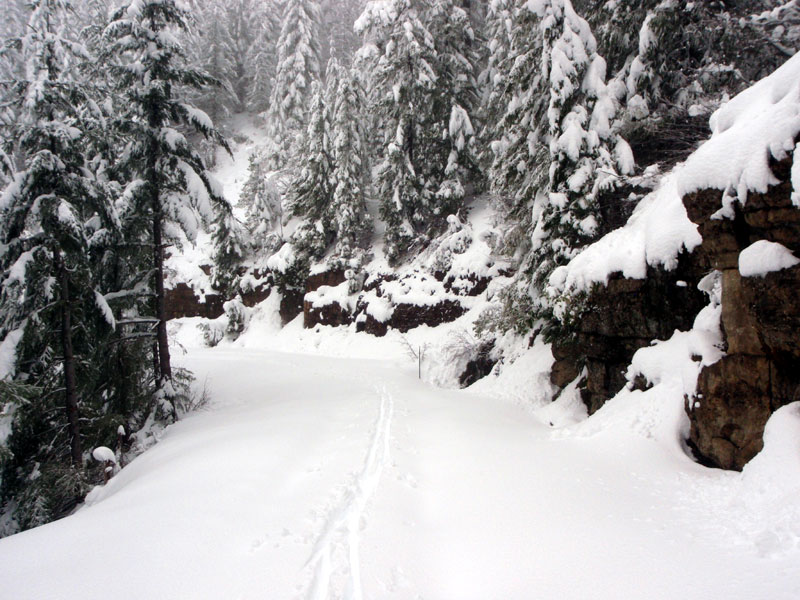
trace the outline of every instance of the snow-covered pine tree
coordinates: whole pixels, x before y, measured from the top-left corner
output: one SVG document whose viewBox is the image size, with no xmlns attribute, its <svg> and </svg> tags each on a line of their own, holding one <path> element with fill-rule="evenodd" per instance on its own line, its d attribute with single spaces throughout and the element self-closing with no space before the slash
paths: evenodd
<svg viewBox="0 0 800 600">
<path fill-rule="evenodd" d="M 492 185 L 495 195 L 505 200 L 509 220 L 523 219 L 524 225 L 507 241 L 509 250 L 515 253 L 520 266 L 518 279 L 507 295 L 505 325 L 528 330 L 535 320 L 547 314 L 551 307 L 546 291 L 548 278 L 555 267 L 565 262 L 596 236 L 600 222 L 598 196 L 616 184 L 618 174 L 629 174 L 634 166 L 629 146 L 614 130 L 612 125 L 617 99 L 605 82 L 606 61 L 597 53 L 595 40 L 587 22 L 575 12 L 569 0 L 538 0 L 518 3 L 513 12 L 512 59 L 503 62 L 509 83 L 503 95 L 506 111 L 497 130 L 506 133 L 493 143 L 495 158 L 492 170 Z"/>
<path fill-rule="evenodd" d="M 333 254 L 344 261 L 353 258 L 362 245 L 370 227 L 365 200 L 365 154 L 359 116 L 362 112 L 361 97 L 358 81 L 352 72 L 343 72 L 338 75 L 338 84 L 333 98 L 330 139 L 333 168 L 332 175 L 333 193 L 331 209 L 336 248 Z"/>
<path fill-rule="evenodd" d="M 423 243 L 444 224 L 447 216 L 457 211 L 462 205 L 472 165 L 471 144 L 474 128 L 471 121 L 475 97 L 474 33 L 467 12 L 452 0 L 391 0 L 387 2 L 371 2 L 355 25 L 365 36 L 370 48 L 376 48 L 378 56 L 372 81 L 377 90 L 376 121 L 384 132 L 383 150 L 378 169 L 378 184 L 382 217 L 386 223 L 386 255 L 394 263 L 416 242 Z"/>
<path fill-rule="evenodd" d="M 176 238 L 176 227 L 192 241 L 202 220 L 212 221 L 216 213 L 231 211 L 221 189 L 206 170 L 202 159 L 176 127 L 188 127 L 228 148 L 208 116 L 200 110 L 184 102 L 180 94 L 185 87 L 196 88 L 216 84 L 215 80 L 203 72 L 187 67 L 185 54 L 177 37 L 178 32 L 187 30 L 190 15 L 178 0 L 137 0 L 118 9 L 106 30 L 107 46 L 105 60 L 123 99 L 126 111 L 118 123 L 128 142 L 118 167 L 131 175 L 124 197 L 141 225 L 139 233 L 152 249 L 152 289 L 154 297 L 153 314 L 157 322 L 156 330 L 157 388 L 167 410 L 174 410 L 169 401 L 175 393 L 167 336 L 164 284 L 164 247 Z"/>
<path fill-rule="evenodd" d="M 490 0 L 486 9 L 485 25 L 487 30 L 485 48 L 486 52 L 484 68 L 479 77 L 481 93 L 481 114 L 485 125 L 481 137 L 486 140 L 498 140 L 502 135 L 498 128 L 505 111 L 503 97 L 507 84 L 506 78 L 511 71 L 511 67 L 505 63 L 515 58 L 512 49 L 512 14 L 513 0 Z M 481 156 L 482 162 L 490 165 L 492 161 L 491 147 L 484 147 Z"/>
<path fill-rule="evenodd" d="M 363 10 L 364 1 L 360 0 L 321 0 L 321 9 L 322 39 L 328 43 L 322 44 L 320 58 L 326 65 L 332 56 L 336 56 L 344 64 L 350 64 L 353 55 L 360 45 L 358 37 L 355 33 L 353 25 Z"/>
<path fill-rule="evenodd" d="M 239 76 L 234 84 L 238 97 L 244 101 L 243 108 L 254 113 L 262 113 L 268 109 L 276 71 L 276 47 L 279 28 L 277 17 L 277 4 L 272 0 L 261 2 L 250 0 L 240 0 L 236 15 L 231 17 L 232 28 L 237 46 L 237 55 L 244 57 L 244 63 L 236 63 Z"/>
<path fill-rule="evenodd" d="M 299 156 L 296 178 L 290 183 L 287 193 L 292 212 L 296 216 L 300 217 L 304 220 L 292 236 L 292 242 L 299 254 L 314 258 L 320 258 L 332 240 L 333 233 L 331 227 L 331 202 L 333 194 L 332 167 L 329 136 L 330 130 L 330 117 L 322 85 L 315 81 L 312 86 L 312 93 L 308 126 L 301 145 L 302 151 Z"/>
<path fill-rule="evenodd" d="M 312 83 L 320 79 L 319 49 L 319 8 L 317 2 L 310 0 L 283 0 L 281 28 L 277 43 L 277 67 L 269 104 L 268 123 L 271 142 L 270 155 L 270 167 L 275 170 L 291 165 L 298 148 L 298 141 L 308 121 L 309 102 Z"/>
<path fill-rule="evenodd" d="M 231 210 L 219 210 L 213 225 L 212 238 L 214 249 L 212 258 L 213 262 L 213 268 L 211 282 L 216 289 L 224 292 L 229 295 L 237 287 L 238 273 L 249 246 L 249 237 L 245 226 L 235 216 Z"/>
<path fill-rule="evenodd" d="M 79 501 L 85 491 L 82 475 L 83 458 L 80 411 L 95 391 L 93 369 L 81 359 L 103 345 L 115 323 L 104 296 L 96 289 L 91 254 L 116 238 L 120 225 L 103 183 L 96 178 L 88 161 L 89 134 L 105 122 L 85 87 L 73 78 L 70 68 L 87 57 L 85 47 L 63 35 L 68 0 L 36 0 L 31 3 L 25 36 L 15 40 L 24 57 L 25 76 L 6 83 L 4 99 L 15 111 L 15 121 L 3 129 L 4 136 L 13 136 L 16 162 L 21 166 L 0 196 L 0 316 L 0 333 L 4 344 L 14 347 L 16 374 L 31 386 L 30 402 L 14 413 L 7 454 L 3 457 L 2 501 L 16 498 L 15 518 L 24 529 L 57 518 Z M 37 436 L 42 430 L 49 431 L 46 445 Z M 57 398 L 63 397 L 63 409 L 57 409 Z M 64 467 L 65 458 L 73 470 Z M 37 470 L 41 478 L 31 476 Z"/>
<path fill-rule="evenodd" d="M 0 39 L 2 43 L 0 47 L 0 80 L 9 81 L 22 75 L 24 68 L 19 41 L 24 34 L 27 20 L 24 0 L 8 0 L 4 3 L 3 12 L 3 18 L 0 22 Z"/>
<path fill-rule="evenodd" d="M 231 24 L 228 20 L 230 5 L 227 9 L 215 1 L 200 4 L 196 10 L 195 27 L 186 31 L 186 51 L 189 62 L 193 67 L 200 69 L 218 81 L 219 85 L 210 86 L 189 90 L 189 97 L 195 104 L 209 115 L 213 122 L 217 123 L 237 109 L 241 101 L 234 89 L 234 83 L 237 79 L 237 42 L 230 28 Z"/>
<path fill-rule="evenodd" d="M 282 213 L 281 195 L 274 179 L 269 174 L 264 166 L 265 160 L 257 151 L 250 156 L 249 162 L 248 177 L 243 186 L 238 205 L 246 207 L 246 226 L 252 250 L 258 252 L 262 250 L 270 254 L 278 250 L 281 236 L 278 230 L 281 225 Z"/>
<path fill-rule="evenodd" d="M 437 75 L 434 105 L 438 122 L 445 126 L 441 130 L 442 145 L 434 148 L 433 156 L 447 155 L 444 177 L 436 193 L 446 212 L 456 212 L 467 193 L 467 186 L 481 184 L 476 162 L 475 131 L 479 100 L 478 86 L 477 82 L 480 40 L 473 29 L 468 0 L 437 0 L 432 3 L 427 18 L 430 22 L 429 28 L 435 40 L 437 61 L 436 71 Z"/>
</svg>

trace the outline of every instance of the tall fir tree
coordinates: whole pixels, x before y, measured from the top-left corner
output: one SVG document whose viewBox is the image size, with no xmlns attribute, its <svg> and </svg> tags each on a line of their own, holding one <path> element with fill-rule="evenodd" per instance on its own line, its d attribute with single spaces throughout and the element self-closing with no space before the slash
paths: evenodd
<svg viewBox="0 0 800 600">
<path fill-rule="evenodd" d="M 249 160 L 248 177 L 243 186 L 238 205 L 246 209 L 246 225 L 251 245 L 251 250 L 258 253 L 262 250 L 270 254 L 278 250 L 281 233 L 278 231 L 282 224 L 282 208 L 281 195 L 273 178 L 269 176 L 264 165 L 264 158 L 254 151 Z"/>
<path fill-rule="evenodd" d="M 472 123 L 476 92 L 474 43 L 475 38 L 467 12 L 451 0 L 391 0 L 387 3 L 370 3 L 356 25 L 377 52 L 372 83 L 377 89 L 376 119 L 384 133 L 383 147 L 378 168 L 378 189 L 381 205 L 381 214 L 386 224 L 386 254 L 391 262 L 396 262 L 414 243 L 424 243 L 444 225 L 446 217 L 460 209 L 467 192 L 466 186 L 474 169 L 472 141 L 474 127 Z"/>
<path fill-rule="evenodd" d="M 279 27 L 276 1 L 238 0 L 242 7 L 231 20 L 238 56 L 244 57 L 244 61 L 237 64 L 238 77 L 235 84 L 238 97 L 243 101 L 242 108 L 255 113 L 262 113 L 268 110 L 276 72 L 276 52 Z"/>
<path fill-rule="evenodd" d="M 17 508 L 15 516 L 23 529 L 61 516 L 81 499 L 84 488 L 82 424 L 87 425 L 86 404 L 97 398 L 95 369 L 90 360 L 103 351 L 115 322 L 104 296 L 97 288 L 91 255 L 119 238 L 119 222 L 105 185 L 95 174 L 89 153 L 91 136 L 105 123 L 86 86 L 74 77 L 74 65 L 88 58 L 85 47 L 63 35 L 69 3 L 65 0 L 38 0 L 31 2 L 26 34 L 15 41 L 24 59 L 25 75 L 8 83 L 4 99 L 15 108 L 16 120 L 3 134 L 12 136 L 17 163 L 21 165 L 0 196 L 0 268 L 0 307 L 2 344 L 15 349 L 16 374 L 32 386 L 27 402 L 14 413 L 8 451 L 2 462 L 2 501 L 15 497 Z M 63 410 L 55 411 L 55 399 L 63 396 Z M 38 435 L 45 434 L 51 442 L 44 445 Z M 31 474 L 37 470 L 43 475 L 40 481 Z"/>
<path fill-rule="evenodd" d="M 537 319 L 548 314 L 551 305 L 547 293 L 548 278 L 556 266 L 563 264 L 597 235 L 601 222 L 598 197 L 617 183 L 619 174 L 629 175 L 634 167 L 630 147 L 612 126 L 618 106 L 618 88 L 607 86 L 605 80 L 606 62 L 597 52 L 596 43 L 588 23 L 577 14 L 568 0 L 540 0 L 536 2 L 520 2 L 514 7 L 510 57 L 496 60 L 506 84 L 502 96 L 505 112 L 496 130 L 503 135 L 493 143 L 492 187 L 495 195 L 504 201 L 508 221 L 518 223 L 506 240 L 507 250 L 515 254 L 520 268 L 518 279 L 507 294 L 505 322 L 524 330 L 530 328 Z"/>
<path fill-rule="evenodd" d="M 139 236 L 152 247 L 152 267 L 153 315 L 157 321 L 156 334 L 157 390 L 166 410 L 176 412 L 172 399 L 177 393 L 174 383 L 167 336 L 164 279 L 164 248 L 177 239 L 174 230 L 177 226 L 192 241 L 202 221 L 211 222 L 216 214 L 230 212 L 230 206 L 204 165 L 202 159 L 176 127 L 181 126 L 193 129 L 227 148 L 227 144 L 216 131 L 210 118 L 202 111 L 184 102 L 179 93 L 186 87 L 198 88 L 218 83 L 204 72 L 187 67 L 185 55 L 176 33 L 187 30 L 190 14 L 177 0 L 138 0 L 117 10 L 106 30 L 107 46 L 105 58 L 117 89 L 124 99 L 126 112 L 118 123 L 128 142 L 120 161 L 120 168 L 130 174 L 132 181 L 128 184 L 125 197 L 140 224 Z"/>
<path fill-rule="evenodd" d="M 357 257 L 359 249 L 363 247 L 365 239 L 371 228 L 365 200 L 365 190 L 367 177 L 363 139 L 359 115 L 363 112 L 358 80 L 351 71 L 340 72 L 336 79 L 335 92 L 332 96 L 332 109 L 330 142 L 333 167 L 331 177 L 333 189 L 331 209 L 335 242 L 334 256 L 345 261 Z"/>
<path fill-rule="evenodd" d="M 313 81 L 320 81 L 319 20 L 319 6 L 314 0 L 283 0 L 281 27 L 277 43 L 277 60 L 275 80 L 273 84 L 268 116 L 271 144 L 269 161 L 274 170 L 290 165 L 298 149 L 298 139 L 308 121 L 309 103 Z"/>
<path fill-rule="evenodd" d="M 234 85 L 239 74 L 237 63 L 245 58 L 237 53 L 237 41 L 231 28 L 229 17 L 233 16 L 230 5 L 226 8 L 216 2 L 208 2 L 200 5 L 196 11 L 195 26 L 185 32 L 186 42 L 186 52 L 189 64 L 203 71 L 215 79 L 219 84 L 189 90 L 189 97 L 196 105 L 207 113 L 215 124 L 240 107 L 240 98 L 236 93 Z"/>
<path fill-rule="evenodd" d="M 316 260 L 322 256 L 332 239 L 330 211 L 333 189 L 331 176 L 332 166 L 329 135 L 330 131 L 330 113 L 325 100 L 325 92 L 320 82 L 313 82 L 310 107 L 309 122 L 301 144 L 302 151 L 298 166 L 297 174 L 289 186 L 287 193 L 292 213 L 303 220 L 292 236 L 292 243 L 300 253 Z"/>
</svg>

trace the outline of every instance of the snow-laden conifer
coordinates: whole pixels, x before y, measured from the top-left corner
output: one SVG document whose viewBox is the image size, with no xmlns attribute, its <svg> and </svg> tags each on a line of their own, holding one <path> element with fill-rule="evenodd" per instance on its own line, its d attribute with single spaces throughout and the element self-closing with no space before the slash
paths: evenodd
<svg viewBox="0 0 800 600">
<path fill-rule="evenodd" d="M 123 197 L 130 211 L 139 218 L 141 239 L 152 247 L 152 284 L 154 296 L 153 314 L 157 322 L 157 382 L 163 398 L 167 399 L 175 393 L 167 338 L 164 284 L 164 247 L 176 238 L 178 228 L 193 242 L 201 222 L 211 222 L 217 214 L 230 212 L 230 206 L 223 197 L 221 189 L 206 169 L 201 158 L 180 129 L 189 128 L 227 147 L 206 113 L 185 102 L 181 94 L 183 89 L 214 85 L 218 82 L 200 70 L 189 68 L 178 35 L 187 29 L 190 15 L 182 3 L 172 0 L 137 0 L 116 10 L 105 33 L 107 41 L 105 60 L 124 103 L 125 113 L 119 124 L 127 142 L 120 165 L 132 177 Z M 165 401 L 165 409 L 170 410 L 169 402 Z"/>
<path fill-rule="evenodd" d="M 277 43 L 277 61 L 275 78 L 270 99 L 268 115 L 271 141 L 270 158 L 272 168 L 282 168 L 290 164 L 298 149 L 296 136 L 304 130 L 307 122 L 313 82 L 320 80 L 319 47 L 319 5 L 311 0 L 284 0 L 281 27 Z"/>
<path fill-rule="evenodd" d="M 282 209 L 282 198 L 275 179 L 266 169 L 264 157 L 258 152 L 254 152 L 249 159 L 248 177 L 243 186 L 238 205 L 246 209 L 246 227 L 250 245 L 253 252 L 257 254 L 262 252 L 269 254 L 277 250 L 280 246 L 278 240 L 280 236 L 279 231 L 283 214 Z"/>
<path fill-rule="evenodd" d="M 238 96 L 243 102 L 243 107 L 254 113 L 260 113 L 268 110 L 276 72 L 276 56 L 277 40 L 280 29 L 278 21 L 277 6 L 274 1 L 260 2 L 253 0 L 238 0 L 243 7 L 231 21 L 238 55 L 244 57 L 241 74 L 234 85 Z"/>
<path fill-rule="evenodd" d="M 415 243 L 424 242 L 442 226 L 447 216 L 457 211 L 462 205 L 473 164 L 471 141 L 475 126 L 472 122 L 475 97 L 474 35 L 468 13 L 455 2 L 448 0 L 391 0 L 387 2 L 370 2 L 356 24 L 377 54 L 372 82 L 377 91 L 376 120 L 384 134 L 378 169 L 378 189 L 381 205 L 381 214 L 386 223 L 386 254 L 390 261 L 396 261 Z"/>
<path fill-rule="evenodd" d="M 4 343 L 15 342 L 15 373 L 30 386 L 29 404 L 14 413 L 7 454 L 2 458 L 2 501 L 15 498 L 17 522 L 25 529 L 64 515 L 85 491 L 80 469 L 83 464 L 81 416 L 95 380 L 92 369 L 82 362 L 104 345 L 116 322 L 101 292 L 97 290 L 92 256 L 117 239 L 120 224 L 103 181 L 96 176 L 91 159 L 91 138 L 106 122 L 84 86 L 75 78 L 74 66 L 87 58 L 85 47 L 63 35 L 69 2 L 65 0 L 37 0 L 31 3 L 25 35 L 14 40 L 24 60 L 24 75 L 4 83 L 4 99 L 16 119 L 2 128 L 5 139 L 14 141 L 12 166 L 18 165 L 0 196 L 0 334 Z M 46 445 L 35 432 L 43 430 L 51 431 Z M 39 481 L 32 472 L 47 474 Z M 65 469 L 64 458 L 75 470 Z"/>
<path fill-rule="evenodd" d="M 312 96 L 310 106 L 309 123 L 301 144 L 302 151 L 299 157 L 297 174 L 290 184 L 287 192 L 292 213 L 304 220 L 292 236 L 292 242 L 301 253 L 314 258 L 321 258 L 332 238 L 330 210 L 333 193 L 331 152 L 329 135 L 330 131 L 330 112 L 325 100 L 324 89 L 318 81 L 312 85 Z"/>
<path fill-rule="evenodd" d="M 633 159 L 629 147 L 614 128 L 614 119 L 618 106 L 616 90 L 606 85 L 606 62 L 598 53 L 595 39 L 587 22 L 577 14 L 568 0 L 540 0 L 517 4 L 512 14 L 511 57 L 494 59 L 507 83 L 501 96 L 506 110 L 496 130 L 501 136 L 492 143 L 495 158 L 492 168 L 492 186 L 495 193 L 504 203 L 509 220 L 521 224 L 511 229 L 505 242 L 520 262 L 520 274 L 516 291 L 510 295 L 507 308 L 518 316 L 506 316 L 515 326 L 526 328 L 539 316 L 547 312 L 547 280 L 554 267 L 564 263 L 597 235 L 600 224 L 599 195 L 615 186 L 620 176 L 632 173 Z"/>
<path fill-rule="evenodd" d="M 365 235 L 369 232 L 370 226 L 365 201 L 365 154 L 359 116 L 362 110 L 360 93 L 358 81 L 351 72 L 345 71 L 339 74 L 332 107 L 330 140 L 333 168 L 332 175 L 333 193 L 331 210 L 335 240 L 335 256 L 345 260 L 352 258 L 363 245 Z"/>
</svg>

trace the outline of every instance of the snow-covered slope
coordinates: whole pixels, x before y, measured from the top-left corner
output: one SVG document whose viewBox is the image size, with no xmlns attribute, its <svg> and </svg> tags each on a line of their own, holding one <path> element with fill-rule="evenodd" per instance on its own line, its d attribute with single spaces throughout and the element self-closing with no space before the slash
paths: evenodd
<svg viewBox="0 0 800 600">
<path fill-rule="evenodd" d="M 438 390 L 416 379 L 416 366 L 407 361 L 345 358 L 230 347 L 191 349 L 180 361 L 194 369 L 214 399 L 209 408 L 167 429 L 163 441 L 122 470 L 106 487 L 97 489 L 75 516 L 0 541 L 0 597 L 12 599 L 248 599 L 331 598 L 527 599 L 532 598 L 794 599 L 800 594 L 800 461 L 800 404 L 779 410 L 769 425 L 766 451 L 741 474 L 702 469 L 682 453 L 675 440 L 659 435 L 662 413 L 638 391 L 606 413 L 603 427 L 586 428 L 592 420 L 556 431 L 519 405 L 500 399 L 500 389 L 485 382 L 482 393 Z"/>
</svg>

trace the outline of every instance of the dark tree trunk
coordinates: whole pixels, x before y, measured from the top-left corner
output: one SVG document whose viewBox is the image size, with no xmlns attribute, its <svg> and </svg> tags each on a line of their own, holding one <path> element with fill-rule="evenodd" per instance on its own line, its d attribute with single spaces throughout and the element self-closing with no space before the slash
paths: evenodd
<svg viewBox="0 0 800 600">
<path fill-rule="evenodd" d="M 62 311 L 61 338 L 65 391 L 65 407 L 70 439 L 70 455 L 73 466 L 80 468 L 82 464 L 82 451 L 80 437 L 78 403 L 76 385 L 75 362 L 71 331 L 72 312 L 69 286 L 70 280 L 69 273 L 63 259 L 57 254 L 57 262 L 61 287 L 61 307 Z"/>
<path fill-rule="evenodd" d="M 157 332 L 159 386 L 166 379 L 171 379 L 172 375 L 168 343 L 164 283 L 164 259 L 162 235 L 162 217 L 159 206 L 154 205 L 153 226 L 155 285 L 156 319 L 158 319 Z M 156 199 L 158 194 L 153 194 Z"/>
<path fill-rule="evenodd" d="M 155 301 L 155 316 L 158 321 L 156 331 L 157 356 L 155 356 L 156 375 L 157 387 L 162 388 L 165 381 L 172 378 L 167 332 L 167 324 L 165 304 L 164 279 L 163 216 L 159 190 L 160 186 L 157 166 L 158 158 L 160 153 L 158 140 L 152 136 L 148 145 L 148 161 L 146 179 L 149 185 L 149 191 L 152 214 L 152 228 Z M 160 127 L 161 119 L 155 111 L 148 117 L 149 125 L 154 131 Z"/>
</svg>

